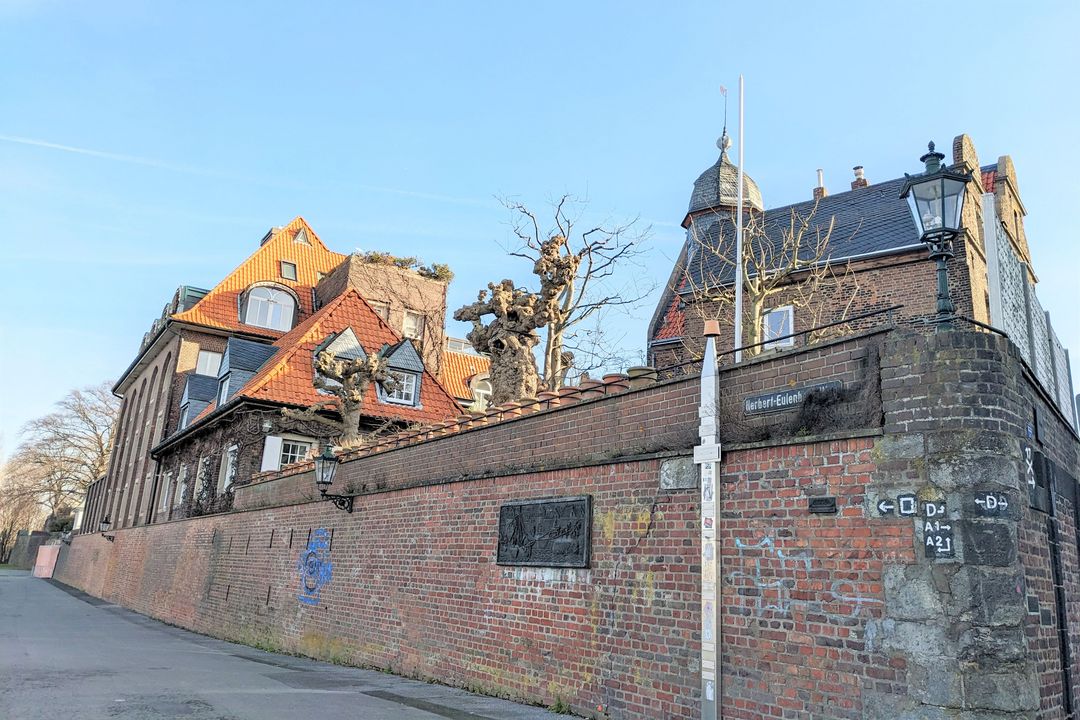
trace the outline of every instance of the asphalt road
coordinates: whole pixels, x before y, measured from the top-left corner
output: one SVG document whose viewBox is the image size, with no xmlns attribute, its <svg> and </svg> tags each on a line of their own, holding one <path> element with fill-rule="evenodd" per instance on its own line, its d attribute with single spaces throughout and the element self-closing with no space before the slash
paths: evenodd
<svg viewBox="0 0 1080 720">
<path fill-rule="evenodd" d="M 308 718 L 366 720 L 551 720 L 560 716 L 544 710 L 376 672 L 342 667 L 259 651 L 180 630 L 21 571 L 0 569 L 0 720 L 28 720 L 70 718 L 85 720 L 304 720 Z"/>
</svg>

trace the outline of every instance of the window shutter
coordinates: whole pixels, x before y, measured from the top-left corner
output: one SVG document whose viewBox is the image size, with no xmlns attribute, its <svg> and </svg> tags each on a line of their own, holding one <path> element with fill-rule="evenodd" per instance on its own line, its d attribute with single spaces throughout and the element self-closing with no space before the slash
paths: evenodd
<svg viewBox="0 0 1080 720">
<path fill-rule="evenodd" d="M 261 467 L 261 471 L 278 470 L 280 466 L 280 460 L 282 445 L 282 438 L 274 436 L 266 436 L 265 441 Z"/>
</svg>

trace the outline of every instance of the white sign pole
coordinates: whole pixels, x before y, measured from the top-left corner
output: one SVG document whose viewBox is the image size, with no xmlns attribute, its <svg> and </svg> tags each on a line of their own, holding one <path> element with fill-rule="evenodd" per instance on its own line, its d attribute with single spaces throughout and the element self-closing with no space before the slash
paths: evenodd
<svg viewBox="0 0 1080 720">
<path fill-rule="evenodd" d="M 699 445 L 695 447 L 694 460 L 700 467 L 701 571 L 701 657 L 702 689 L 701 720 L 716 720 L 722 716 L 720 711 L 722 680 L 721 666 L 720 587 L 720 546 L 717 541 L 718 515 L 716 510 L 719 493 L 720 447 L 717 437 L 718 368 L 716 358 L 716 338 L 720 335 L 719 321 L 712 320 L 705 323 L 706 343 L 701 375 L 701 396 L 699 410 Z"/>
<path fill-rule="evenodd" d="M 738 141 L 737 198 L 736 221 L 735 295 L 734 341 L 735 363 L 741 362 L 742 357 L 743 291 L 744 278 L 743 247 L 743 218 L 744 194 L 744 79 L 740 73 L 739 80 L 739 95 L 738 112 L 739 118 Z"/>
</svg>

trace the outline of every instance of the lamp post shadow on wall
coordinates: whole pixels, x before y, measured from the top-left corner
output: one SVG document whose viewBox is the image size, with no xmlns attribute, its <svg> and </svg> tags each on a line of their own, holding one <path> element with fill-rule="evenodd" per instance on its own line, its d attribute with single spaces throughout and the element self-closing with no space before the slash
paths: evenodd
<svg viewBox="0 0 1080 720">
<path fill-rule="evenodd" d="M 925 165 L 925 173 L 913 176 L 905 174 L 906 180 L 900 195 L 900 199 L 907 199 L 921 240 L 928 245 L 930 259 L 937 264 L 937 293 L 936 316 L 926 322 L 936 325 L 936 330 L 940 332 L 952 330 L 956 314 L 948 283 L 947 260 L 954 257 L 953 243 L 963 230 L 962 215 L 967 183 L 972 179 L 971 173 L 958 173 L 941 166 L 945 155 L 935 150 L 935 144 L 930 141 L 927 153 L 919 158 Z"/>
</svg>

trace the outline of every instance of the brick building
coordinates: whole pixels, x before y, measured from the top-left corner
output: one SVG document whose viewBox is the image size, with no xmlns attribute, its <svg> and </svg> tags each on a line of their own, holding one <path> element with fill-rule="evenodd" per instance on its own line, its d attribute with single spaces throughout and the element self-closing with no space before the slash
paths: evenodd
<svg viewBox="0 0 1080 720">
<path fill-rule="evenodd" d="M 830 195 L 820 181 L 810 200 L 767 210 L 755 181 L 744 174 L 744 225 L 760 239 L 753 249 L 769 254 L 774 267 L 786 264 L 785 245 L 804 222 L 800 257 L 809 256 L 818 237 L 829 237 L 825 256 L 831 271 L 812 298 L 804 294 L 809 270 L 794 272 L 779 293 L 765 301 L 756 317 L 746 308 L 742 344 L 752 344 L 753 325 L 759 325 L 762 340 L 803 332 L 830 322 L 896 306 L 893 317 L 902 323 L 927 318 L 935 314 L 935 276 L 905 200 L 899 199 L 905 177 L 871 184 L 860 165 L 848 191 Z M 960 134 L 952 143 L 952 169 L 972 173 L 964 206 L 963 233 L 955 242 L 955 258 L 949 261 L 950 289 L 959 315 L 999 328 L 1013 337 L 1061 409 L 1076 422 L 1068 355 L 1053 331 L 1049 316 L 1038 304 L 1035 274 L 1023 221 L 1025 214 L 1015 168 L 1009 156 L 1001 156 L 995 164 L 981 165 L 970 137 Z M 649 362 L 662 369 L 700 356 L 704 320 L 721 319 L 723 325 L 733 328 L 734 245 L 738 170 L 723 149 L 718 160 L 696 179 L 685 218 L 686 240 L 648 328 Z M 818 338 L 804 335 L 765 344 L 765 351 L 793 347 Z M 881 320 L 877 318 L 845 325 L 836 332 L 849 332 Z M 733 332 L 722 333 L 720 351 L 734 348 Z"/>
<path fill-rule="evenodd" d="M 93 531 L 106 515 L 115 527 L 128 527 L 171 517 L 182 502 L 194 503 L 199 486 L 218 487 L 218 478 L 245 479 L 250 468 L 256 471 L 273 466 L 260 460 L 268 436 L 284 442 L 289 430 L 272 421 L 254 423 L 247 404 L 240 408 L 239 400 L 294 405 L 298 396 L 260 390 L 265 397 L 248 398 L 245 389 L 261 368 L 274 358 L 342 330 L 333 320 L 346 314 L 362 329 L 356 339 L 369 353 L 408 339 L 419 355 L 417 373 L 427 403 L 423 420 L 456 414 L 458 408 L 436 381 L 443 356 L 447 276 L 403 266 L 385 254 L 345 255 L 331 251 L 301 217 L 284 226 L 272 229 L 262 238 L 256 251 L 210 290 L 182 285 L 143 339 L 135 359 L 112 389 L 123 398 L 108 475 L 87 490 L 85 530 Z M 276 462 L 303 457 L 315 437 L 293 434 L 290 443 L 281 450 Z M 195 462 L 161 464 L 162 452 L 189 454 L 199 447 Z M 395 404 L 397 421 L 412 422 L 417 411 Z M 348 312 L 323 312 L 346 295 Z M 324 337 L 312 339 L 299 328 L 324 330 Z M 216 407 L 221 396 L 238 402 L 229 409 Z M 310 362 L 306 364 L 310 392 Z M 230 447 L 240 453 L 230 459 Z M 263 415 L 272 414 L 264 403 Z"/>
</svg>

